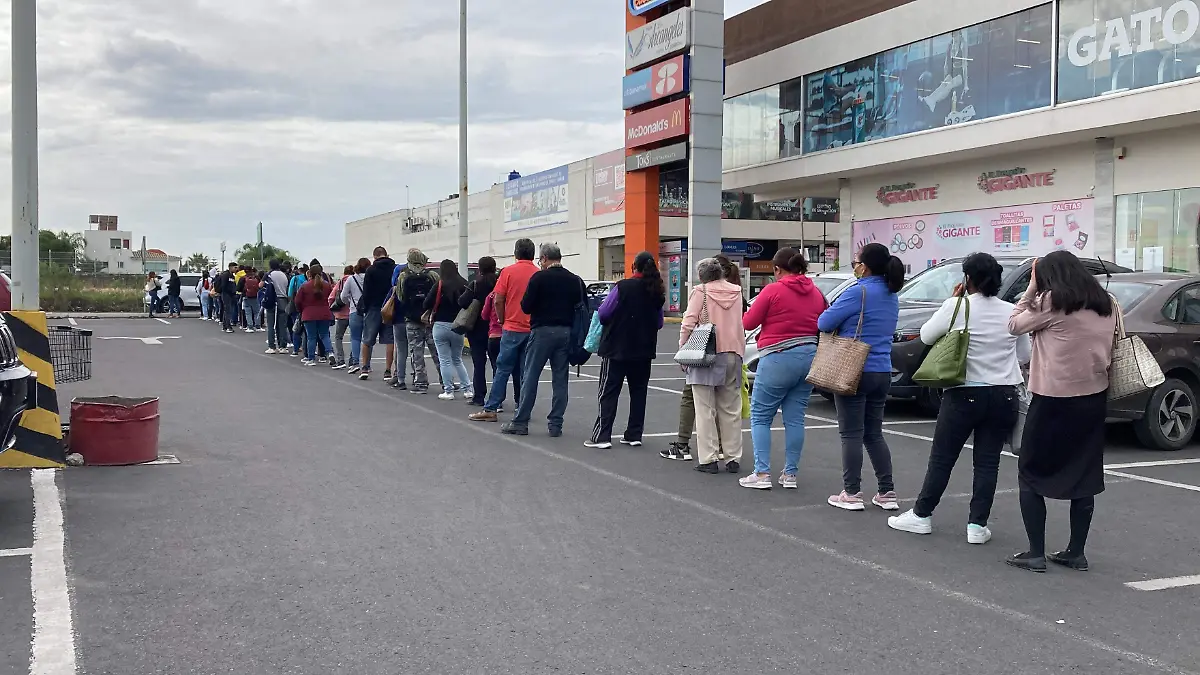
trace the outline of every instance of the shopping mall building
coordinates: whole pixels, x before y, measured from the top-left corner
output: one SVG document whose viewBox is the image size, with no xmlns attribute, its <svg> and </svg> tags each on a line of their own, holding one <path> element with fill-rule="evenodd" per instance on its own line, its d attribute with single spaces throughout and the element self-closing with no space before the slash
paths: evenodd
<svg viewBox="0 0 1200 675">
<path fill-rule="evenodd" d="M 1041 255 L 1059 248 L 1137 268 L 1200 271 L 1200 0 L 843 0 L 838 3 L 773 0 L 726 21 L 726 85 L 723 147 L 724 249 L 749 267 L 756 288 L 768 281 L 770 255 L 781 246 L 803 246 L 813 260 L 845 265 L 865 242 L 884 242 L 916 273 L 939 260 L 979 250 L 1012 255 Z M 518 237 L 557 242 L 568 256 L 567 265 L 586 278 L 620 278 L 623 258 L 624 150 L 505 182 L 470 198 L 470 256 L 492 255 L 504 265 Z M 399 251 L 417 245 L 434 257 L 456 257 L 458 200 L 369 218 L 346 225 L 347 258 L 367 254 L 377 243 Z M 686 162 L 663 167 L 660 194 L 660 255 L 687 254 Z"/>
</svg>

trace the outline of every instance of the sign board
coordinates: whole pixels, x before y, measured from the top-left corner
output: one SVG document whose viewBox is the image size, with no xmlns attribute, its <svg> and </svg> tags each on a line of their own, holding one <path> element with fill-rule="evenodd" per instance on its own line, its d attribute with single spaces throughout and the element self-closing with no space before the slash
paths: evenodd
<svg viewBox="0 0 1200 675">
<path fill-rule="evenodd" d="M 627 110 L 661 99 L 688 91 L 689 59 L 686 55 L 680 55 L 627 75 L 623 80 L 622 88 L 623 108 Z"/>
<path fill-rule="evenodd" d="M 636 154 L 625 158 L 625 170 L 630 171 L 635 171 L 687 159 L 688 153 L 688 146 L 687 141 Z"/>
<path fill-rule="evenodd" d="M 686 50 L 691 45 L 691 9 L 686 7 L 627 33 L 625 39 L 626 45 L 625 66 L 626 70 L 632 70 L 670 55 Z"/>
<path fill-rule="evenodd" d="M 625 117 L 625 148 L 642 147 L 689 134 L 689 100 L 685 98 L 671 103 Z"/>
<path fill-rule="evenodd" d="M 991 194 L 1004 191 L 1053 186 L 1056 170 L 1029 173 L 1023 166 L 1009 169 L 986 172 L 982 173 L 977 180 L 977 184 L 980 190 L 986 193 Z"/>
<path fill-rule="evenodd" d="M 593 161 L 593 216 L 599 216 L 619 212 L 624 209 L 625 178 L 626 167 L 624 150 L 618 150 L 596 157 Z"/>
<path fill-rule="evenodd" d="M 640 15 L 645 13 L 652 9 L 663 5 L 671 0 L 628 0 L 628 9 L 631 15 Z"/>
<path fill-rule="evenodd" d="M 569 200 L 568 182 L 569 176 L 569 167 L 563 166 L 505 182 L 503 210 L 506 232 L 560 224 L 568 222 Z"/>
</svg>

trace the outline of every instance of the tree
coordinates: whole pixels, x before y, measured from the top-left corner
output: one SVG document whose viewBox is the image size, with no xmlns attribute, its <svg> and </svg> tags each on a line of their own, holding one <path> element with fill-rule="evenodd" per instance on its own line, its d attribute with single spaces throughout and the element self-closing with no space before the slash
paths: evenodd
<svg viewBox="0 0 1200 675">
<path fill-rule="evenodd" d="M 202 271 L 213 267 L 213 262 L 207 255 L 200 253 L 194 253 L 185 260 L 183 264 L 189 271 Z"/>
<path fill-rule="evenodd" d="M 56 233 L 49 230 L 40 230 L 39 235 L 39 250 L 43 253 L 49 252 L 78 254 L 84 249 L 85 241 L 82 233 L 62 231 Z"/>
<path fill-rule="evenodd" d="M 261 246 L 261 255 L 259 245 L 252 243 L 246 243 L 234 251 L 234 260 L 240 264 L 258 264 L 276 258 L 280 260 L 292 260 L 293 258 L 289 252 L 281 248 L 265 243 Z"/>
</svg>

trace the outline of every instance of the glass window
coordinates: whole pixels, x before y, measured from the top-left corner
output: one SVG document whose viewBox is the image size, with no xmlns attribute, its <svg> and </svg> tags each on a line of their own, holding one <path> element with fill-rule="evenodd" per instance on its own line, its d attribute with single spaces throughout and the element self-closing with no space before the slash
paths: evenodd
<svg viewBox="0 0 1200 675">
<path fill-rule="evenodd" d="M 1161 0 L 1060 0 L 1057 68 L 1059 76 L 1058 98 L 1062 103 L 1196 77 L 1200 72 L 1200 13 L 1193 1 L 1165 2 Z"/>
<path fill-rule="evenodd" d="M 121 239 L 110 239 L 110 249 L 118 249 L 122 248 L 121 243 Z"/>
<path fill-rule="evenodd" d="M 1119 281 L 1114 279 L 1105 283 L 1107 291 L 1116 297 L 1123 310 L 1127 311 L 1133 308 L 1155 288 L 1153 284 Z"/>
<path fill-rule="evenodd" d="M 1183 290 L 1178 297 L 1180 298 L 1178 314 L 1178 322 L 1188 324 L 1200 324 L 1200 285 L 1193 285 Z"/>
<path fill-rule="evenodd" d="M 954 261 L 949 263 L 928 269 L 914 277 L 902 288 L 898 296 L 900 301 L 933 302 L 940 303 L 950 297 L 954 289 L 963 279 L 963 274 L 961 261 Z"/>
<path fill-rule="evenodd" d="M 1116 200 L 1116 228 L 1115 244 L 1117 262 L 1144 271 L 1161 271 L 1194 274 L 1200 273 L 1200 188 L 1176 190 L 1118 196 Z"/>
<path fill-rule="evenodd" d="M 1170 259 L 1170 266 L 1179 271 L 1195 274 L 1200 272 L 1200 188 L 1176 190 L 1176 207 L 1173 246 Z"/>
<path fill-rule="evenodd" d="M 1015 304 L 1026 292 L 1031 281 L 1032 275 L 1030 270 L 1026 270 L 1014 282 L 1009 288 L 1002 299 L 1007 302 Z"/>
</svg>

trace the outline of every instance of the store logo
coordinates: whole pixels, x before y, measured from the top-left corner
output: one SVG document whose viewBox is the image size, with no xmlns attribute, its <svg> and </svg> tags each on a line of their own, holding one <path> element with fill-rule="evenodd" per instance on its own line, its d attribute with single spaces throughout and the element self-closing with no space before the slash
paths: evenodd
<svg viewBox="0 0 1200 675">
<path fill-rule="evenodd" d="M 658 98 L 669 96 L 682 90 L 682 80 L 681 65 L 674 61 L 669 61 L 658 66 L 655 72 L 653 89 Z"/>
<path fill-rule="evenodd" d="M 978 237 L 982 235 L 982 228 L 977 225 L 967 226 L 958 224 L 952 225 L 939 225 L 937 229 L 937 234 L 940 239 L 951 239 L 973 237 Z"/>
<path fill-rule="evenodd" d="M 1161 6 L 1130 14 L 1127 19 L 1123 16 L 1104 21 L 1105 33 L 1100 39 L 1098 24 L 1081 28 L 1070 36 L 1067 47 L 1068 60 L 1076 67 L 1085 67 L 1097 62 L 1110 60 L 1115 50 L 1118 56 L 1127 57 L 1139 52 L 1155 50 L 1155 36 L 1161 34 L 1163 40 L 1173 45 L 1188 43 L 1200 30 L 1200 8 L 1194 0 L 1179 0 L 1165 8 Z"/>
<path fill-rule="evenodd" d="M 664 17 L 628 32 L 626 36 L 626 69 L 630 70 L 657 60 L 667 55 L 685 50 L 690 44 L 691 33 L 690 28 L 690 8 L 685 7 Z"/>
<path fill-rule="evenodd" d="M 688 134 L 688 98 L 673 102 L 647 111 L 630 115 L 625 118 L 625 128 L 626 148 L 642 147 L 650 144 Z"/>
<path fill-rule="evenodd" d="M 666 4 L 669 0 L 628 0 L 628 8 L 630 13 L 636 16 L 643 14 L 656 7 Z"/>
<path fill-rule="evenodd" d="M 982 173 L 977 180 L 977 184 L 980 190 L 986 193 L 991 194 L 998 192 L 1028 188 L 1053 186 L 1056 169 L 1046 172 L 1028 173 L 1024 167 L 1017 167 L 1012 169 Z"/>
<path fill-rule="evenodd" d="M 930 201 L 938 199 L 939 186 L 925 187 L 918 188 L 914 183 L 881 186 L 877 191 L 876 198 L 885 207 L 895 204 L 922 201 Z"/>
<path fill-rule="evenodd" d="M 622 86 L 623 108 L 627 110 L 638 107 L 653 101 L 687 92 L 689 65 L 689 56 L 680 55 L 673 58 L 633 72 L 623 78 Z"/>
</svg>

